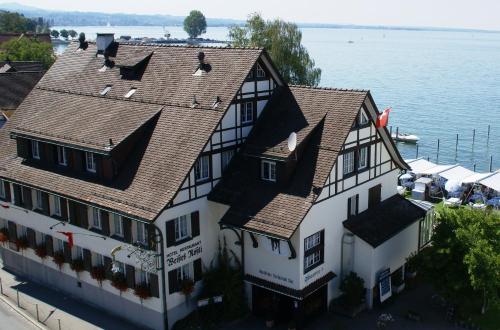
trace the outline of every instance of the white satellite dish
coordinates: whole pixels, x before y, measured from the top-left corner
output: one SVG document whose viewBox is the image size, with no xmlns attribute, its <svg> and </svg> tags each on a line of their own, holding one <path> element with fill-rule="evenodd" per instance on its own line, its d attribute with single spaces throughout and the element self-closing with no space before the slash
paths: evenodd
<svg viewBox="0 0 500 330">
<path fill-rule="evenodd" d="M 288 140 L 288 148 L 290 152 L 292 152 L 296 149 L 297 143 L 297 134 L 294 132 L 293 132 L 289 135 Z"/>
</svg>

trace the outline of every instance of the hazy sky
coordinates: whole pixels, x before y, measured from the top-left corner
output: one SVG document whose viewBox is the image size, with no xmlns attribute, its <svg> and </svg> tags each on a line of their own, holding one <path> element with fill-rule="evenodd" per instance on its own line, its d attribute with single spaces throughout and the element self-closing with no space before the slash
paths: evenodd
<svg viewBox="0 0 500 330">
<path fill-rule="evenodd" d="M 500 30 L 500 0 L 321 0 L 290 0 L 286 1 L 270 0 L 248 0 L 244 1 L 236 0 L 158 0 L 72 0 L 68 1 L 52 0 L 0 0 L 0 2 L 16 2 L 26 5 L 52 9 L 67 10 L 136 13 L 185 15 L 192 9 L 199 9 L 208 17 L 245 19 L 249 13 L 259 12 L 266 18 L 280 17 L 286 20 L 298 22 L 378 25 L 424 26 L 489 29 Z"/>
</svg>

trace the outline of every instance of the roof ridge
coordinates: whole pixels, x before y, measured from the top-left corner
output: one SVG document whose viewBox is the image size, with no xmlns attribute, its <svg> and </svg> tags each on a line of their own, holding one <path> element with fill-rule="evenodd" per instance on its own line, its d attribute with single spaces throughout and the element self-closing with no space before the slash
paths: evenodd
<svg viewBox="0 0 500 330">
<path fill-rule="evenodd" d="M 142 42 L 119 41 L 118 44 L 121 45 L 133 46 L 142 47 L 163 47 L 168 48 L 166 47 L 177 48 L 197 48 L 220 49 L 225 49 L 246 50 L 264 50 L 264 47 L 236 47 L 228 45 L 222 46 L 199 45 L 179 44 L 160 43 Z M 88 41 L 89 44 L 96 44 L 96 41 Z M 76 43 L 78 41 L 72 41 Z"/>
<path fill-rule="evenodd" d="M 290 84 L 289 87 L 292 88 L 312 89 L 315 90 L 328 90 L 332 91 L 349 92 L 354 92 L 365 93 L 369 92 L 369 90 L 363 89 L 354 89 L 342 88 L 328 87 L 324 87 L 305 85 L 296 85 Z"/>
</svg>

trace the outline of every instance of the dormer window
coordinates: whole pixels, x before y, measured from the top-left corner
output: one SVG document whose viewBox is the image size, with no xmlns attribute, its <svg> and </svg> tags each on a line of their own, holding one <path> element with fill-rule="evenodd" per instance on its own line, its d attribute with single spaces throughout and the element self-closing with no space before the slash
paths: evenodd
<svg viewBox="0 0 500 330">
<path fill-rule="evenodd" d="M 67 166 L 67 153 L 66 148 L 61 146 L 57 146 L 57 154 L 58 164 L 62 166 Z"/>
<path fill-rule="evenodd" d="M 32 156 L 33 158 L 38 160 L 40 159 L 39 142 L 34 140 L 31 140 L 31 146 Z"/>
<path fill-rule="evenodd" d="M 244 124 L 253 122 L 253 103 L 251 102 L 241 103 L 241 123 Z"/>
<path fill-rule="evenodd" d="M 129 98 L 135 93 L 137 89 L 136 88 L 132 88 L 123 96 L 128 99 Z"/>
<path fill-rule="evenodd" d="M 261 178 L 264 180 L 269 181 L 276 182 L 276 162 L 273 161 L 263 160 L 261 162 Z"/>
<path fill-rule="evenodd" d="M 264 78 L 266 75 L 265 71 L 262 68 L 259 64 L 257 64 L 256 69 L 257 78 Z"/>
<path fill-rule="evenodd" d="M 100 93 L 101 96 L 105 96 L 111 89 L 112 87 L 111 85 L 107 85 Z"/>
<path fill-rule="evenodd" d="M 92 173 L 96 173 L 96 163 L 95 156 L 94 154 L 90 152 L 86 152 L 85 154 L 86 164 L 86 169 L 87 171 Z"/>
</svg>

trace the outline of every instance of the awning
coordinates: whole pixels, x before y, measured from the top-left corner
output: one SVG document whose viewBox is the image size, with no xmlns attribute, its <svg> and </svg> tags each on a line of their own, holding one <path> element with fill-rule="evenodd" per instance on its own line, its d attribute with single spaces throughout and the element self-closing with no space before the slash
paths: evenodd
<svg viewBox="0 0 500 330">
<path fill-rule="evenodd" d="M 449 170 L 453 168 L 459 166 L 457 165 L 437 165 L 433 167 L 432 167 L 421 172 L 420 174 L 425 175 L 436 175 Z"/>
<path fill-rule="evenodd" d="M 475 183 L 484 179 L 492 175 L 494 173 L 476 173 L 462 180 L 462 183 L 465 184 Z"/>
<path fill-rule="evenodd" d="M 500 171 L 498 171 L 493 174 L 492 175 L 485 178 L 478 182 L 481 184 L 498 192 L 500 192 Z"/>
<path fill-rule="evenodd" d="M 428 169 L 436 166 L 436 164 L 431 162 L 424 159 L 416 159 L 412 160 L 406 160 L 406 161 L 410 167 L 412 172 L 418 175 L 419 174 Z"/>
<path fill-rule="evenodd" d="M 475 172 L 461 166 L 457 166 L 447 170 L 440 173 L 439 172 L 439 176 L 449 181 L 451 180 L 456 181 L 460 183 L 466 178 L 471 176 L 475 174 Z"/>
</svg>

